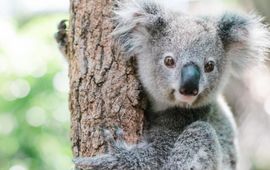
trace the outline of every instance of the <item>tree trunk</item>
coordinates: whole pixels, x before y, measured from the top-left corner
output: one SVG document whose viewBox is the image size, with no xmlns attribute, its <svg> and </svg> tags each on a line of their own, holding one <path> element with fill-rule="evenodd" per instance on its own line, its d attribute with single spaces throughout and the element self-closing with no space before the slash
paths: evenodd
<svg viewBox="0 0 270 170">
<path fill-rule="evenodd" d="M 111 21 L 112 11 L 114 0 L 71 0 L 70 16 L 70 21 L 67 36 L 68 40 L 67 49 L 67 54 L 69 65 L 70 91 L 69 101 L 71 114 L 71 138 L 74 157 L 83 156 L 92 156 L 106 151 L 106 143 L 104 142 L 103 129 L 107 129 L 113 131 L 115 127 L 119 127 L 123 129 L 125 135 L 125 139 L 129 142 L 136 142 L 142 131 L 143 121 L 143 106 L 142 101 L 141 88 L 133 67 L 134 61 L 128 62 L 124 61 L 117 49 L 112 46 L 112 40 L 109 36 L 113 29 L 113 25 Z"/>
</svg>

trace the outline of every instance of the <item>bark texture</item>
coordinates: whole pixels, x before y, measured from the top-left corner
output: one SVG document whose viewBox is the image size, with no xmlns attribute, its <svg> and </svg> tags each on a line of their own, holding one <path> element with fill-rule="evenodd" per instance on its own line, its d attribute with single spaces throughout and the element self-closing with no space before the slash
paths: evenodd
<svg viewBox="0 0 270 170">
<path fill-rule="evenodd" d="M 114 2 L 113 0 L 71 0 L 69 29 L 67 35 L 68 40 L 67 51 L 69 66 L 70 90 L 70 96 L 69 100 L 71 115 L 71 138 L 74 157 L 81 156 L 92 156 L 102 152 L 106 151 L 106 144 L 104 141 L 103 129 L 108 129 L 113 131 L 118 126 L 124 130 L 125 138 L 128 142 L 136 142 L 142 131 L 143 121 L 143 112 L 142 105 L 141 88 L 134 69 L 133 62 L 126 63 L 117 49 L 112 46 L 112 42 L 110 35 L 113 29 L 113 25 L 111 21 L 112 9 Z"/>
</svg>

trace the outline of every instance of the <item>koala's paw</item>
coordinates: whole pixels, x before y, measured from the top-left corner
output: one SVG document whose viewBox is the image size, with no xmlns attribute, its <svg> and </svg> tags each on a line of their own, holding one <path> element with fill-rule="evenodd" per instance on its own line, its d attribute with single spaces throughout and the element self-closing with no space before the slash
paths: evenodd
<svg viewBox="0 0 270 170">
<path fill-rule="evenodd" d="M 67 43 L 68 43 L 67 32 L 67 26 L 66 24 L 67 20 L 62 20 L 58 25 L 57 29 L 58 28 L 57 34 L 56 32 L 54 36 L 55 38 L 55 39 L 59 46 L 60 51 L 65 55 L 66 55 Z"/>
<path fill-rule="evenodd" d="M 90 157 L 79 157 L 72 160 L 75 164 L 76 168 L 89 169 L 107 170 L 108 169 L 118 169 L 122 164 L 123 166 L 123 160 L 124 160 L 123 156 L 125 156 L 127 150 L 126 149 L 126 144 L 123 137 L 123 130 L 119 128 L 115 128 L 114 133 L 106 129 L 103 129 L 103 134 L 106 142 L 108 146 L 109 152 L 108 154 L 103 154 L 98 156 Z"/>
<path fill-rule="evenodd" d="M 86 169 L 97 170 L 101 170 L 114 169 L 117 163 L 117 158 L 109 154 L 103 154 L 105 155 L 101 155 L 93 157 L 78 157 L 73 159 L 73 161 L 75 165 L 76 168 Z"/>
<path fill-rule="evenodd" d="M 116 128 L 114 132 L 114 134 L 113 134 L 108 130 L 103 130 L 104 132 L 105 141 L 107 142 L 109 149 L 110 152 L 112 153 L 116 153 L 116 154 L 127 148 L 127 144 L 124 139 L 124 133 L 122 129 L 120 128 Z"/>
</svg>

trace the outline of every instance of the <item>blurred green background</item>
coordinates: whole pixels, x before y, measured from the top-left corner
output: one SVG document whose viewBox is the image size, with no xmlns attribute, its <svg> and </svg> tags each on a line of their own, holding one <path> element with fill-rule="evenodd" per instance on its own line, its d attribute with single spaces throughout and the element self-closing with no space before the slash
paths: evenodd
<svg viewBox="0 0 270 170">
<path fill-rule="evenodd" d="M 17 0 L 14 6 L 15 1 L 2 1 L 0 4 L 1 11 L 0 20 L 0 170 L 65 170 L 72 169 L 72 164 L 71 160 L 72 156 L 69 138 L 69 128 L 70 124 L 69 120 L 68 101 L 68 87 L 67 64 L 58 49 L 53 36 L 56 31 L 56 27 L 60 20 L 64 18 L 68 18 L 68 1 L 64 1 L 55 2 L 56 6 L 48 6 L 49 1 L 32 1 L 25 2 Z M 66 4 L 61 6 L 61 2 Z"/>
<path fill-rule="evenodd" d="M 68 18 L 68 0 L 48 0 L 44 1 L 38 0 L 0 0 L 0 170 L 68 170 L 73 168 L 71 160 L 72 156 L 71 147 L 69 137 L 70 117 L 68 107 L 68 85 L 67 64 L 64 58 L 59 51 L 55 42 L 53 36 L 56 31 L 56 27 L 60 20 Z M 253 162 L 249 162 L 252 169 L 260 170 L 269 170 L 269 164 L 265 161 L 257 163 L 262 157 L 260 153 Z M 212 9 L 221 10 L 221 7 L 228 5 L 234 8 L 240 8 L 235 0 L 226 0 L 224 1 L 211 1 L 211 5 L 217 5 Z M 250 1 L 244 1 L 244 5 L 246 9 L 251 9 Z M 182 0 L 184 9 L 188 6 L 186 0 Z M 210 3 L 210 1 L 202 1 L 204 5 Z M 250 148 L 257 147 L 252 143 Z M 200 8 L 195 5 L 193 9 Z M 269 155 L 264 160 L 268 160 Z M 191 3 L 196 2 L 192 0 Z"/>
</svg>

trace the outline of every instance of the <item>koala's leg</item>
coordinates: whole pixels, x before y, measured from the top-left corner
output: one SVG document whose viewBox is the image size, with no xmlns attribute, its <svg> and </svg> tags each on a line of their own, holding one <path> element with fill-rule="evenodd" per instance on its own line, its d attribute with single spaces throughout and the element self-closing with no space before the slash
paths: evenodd
<svg viewBox="0 0 270 170">
<path fill-rule="evenodd" d="M 107 140 L 109 144 L 111 149 L 109 153 L 93 157 L 79 157 L 74 159 L 75 166 L 78 168 L 88 169 L 92 169 L 105 170 L 109 169 L 140 170 L 159 170 L 166 161 L 167 157 L 168 157 L 169 151 L 172 147 L 174 142 L 171 142 L 171 140 L 166 140 L 172 138 L 169 134 L 163 134 L 167 136 L 161 136 L 163 135 L 158 136 L 149 143 L 141 143 L 133 145 L 128 145 L 122 140 L 113 140 L 107 132 Z"/>
<path fill-rule="evenodd" d="M 67 36 L 67 29 L 66 31 L 67 27 L 66 24 L 67 20 L 62 20 L 58 25 L 57 29 L 59 30 L 55 33 L 55 35 L 54 36 L 60 50 L 65 57 L 67 56 L 67 45 L 68 41 Z"/>
<path fill-rule="evenodd" d="M 167 162 L 162 169 L 175 170 L 219 170 L 221 165 L 222 156 L 221 151 L 221 147 L 219 143 L 218 138 L 214 129 L 209 123 L 199 121 L 192 124 L 185 129 L 179 137 L 176 142 L 171 152 Z"/>
</svg>

